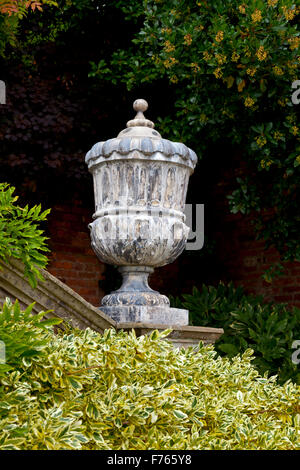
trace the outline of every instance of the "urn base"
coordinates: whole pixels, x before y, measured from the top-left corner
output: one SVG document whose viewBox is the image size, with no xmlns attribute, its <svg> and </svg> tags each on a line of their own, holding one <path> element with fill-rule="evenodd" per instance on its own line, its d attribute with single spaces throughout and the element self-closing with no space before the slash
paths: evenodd
<svg viewBox="0 0 300 470">
<path fill-rule="evenodd" d="M 180 326 L 186 326 L 189 322 L 189 310 L 173 308 L 162 306 L 134 305 L 116 305 L 112 306 L 100 306 L 101 311 L 118 323 L 150 323 L 169 326 L 175 325 Z"/>
</svg>

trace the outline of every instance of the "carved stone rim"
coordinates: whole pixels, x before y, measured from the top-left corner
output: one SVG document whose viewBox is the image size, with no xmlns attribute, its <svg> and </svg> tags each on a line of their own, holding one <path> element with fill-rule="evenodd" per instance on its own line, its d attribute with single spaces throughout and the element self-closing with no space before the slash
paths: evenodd
<svg viewBox="0 0 300 470">
<path fill-rule="evenodd" d="M 151 211 L 151 216 L 163 218 L 164 217 L 169 217 L 178 219 L 183 222 L 185 222 L 186 218 L 185 214 L 181 211 L 169 208 L 162 207 L 148 206 L 141 206 L 135 205 L 133 206 L 123 206 L 108 207 L 97 210 L 93 215 L 92 218 L 95 219 L 107 216 L 123 216 L 121 215 L 130 216 L 137 216 L 137 217 L 146 215 L 149 216 L 149 211 Z"/>
<path fill-rule="evenodd" d="M 91 167 L 98 162 L 95 161 L 100 157 L 107 159 L 114 155 L 127 156 L 127 157 L 132 156 L 136 158 L 136 152 L 139 152 L 143 156 L 153 156 L 156 154 L 161 154 L 164 158 L 179 158 L 182 162 L 184 164 L 194 168 L 197 162 L 197 156 L 195 152 L 182 143 L 173 142 L 166 139 L 153 139 L 149 137 L 129 137 L 125 138 L 120 138 L 110 139 L 104 142 L 97 142 L 86 155 L 85 162 Z"/>
</svg>

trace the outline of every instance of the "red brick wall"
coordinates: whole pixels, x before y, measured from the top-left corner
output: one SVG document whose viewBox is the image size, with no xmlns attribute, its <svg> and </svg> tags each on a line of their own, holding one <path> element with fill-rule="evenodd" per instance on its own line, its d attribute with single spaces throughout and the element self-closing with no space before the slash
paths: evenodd
<svg viewBox="0 0 300 470">
<path fill-rule="evenodd" d="M 104 265 L 99 262 L 91 247 L 88 225 L 92 220 L 92 210 L 81 207 L 78 203 L 73 205 L 66 205 L 54 206 L 48 218 L 48 228 L 49 244 L 51 251 L 50 261 L 47 268 L 49 272 L 65 283 L 93 305 L 99 306 L 103 293 L 99 287 L 99 280 L 103 279 Z"/>
</svg>

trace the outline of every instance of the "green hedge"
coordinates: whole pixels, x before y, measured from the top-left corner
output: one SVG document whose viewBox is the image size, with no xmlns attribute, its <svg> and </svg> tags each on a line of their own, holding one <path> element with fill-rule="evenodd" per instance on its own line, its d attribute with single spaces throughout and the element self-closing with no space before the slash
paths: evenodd
<svg viewBox="0 0 300 470">
<path fill-rule="evenodd" d="M 262 375 L 268 370 L 272 375 L 277 374 L 279 382 L 283 383 L 290 378 L 300 385 L 300 366 L 293 363 L 291 359 L 293 351 L 292 347 L 294 340 L 300 340 L 300 308 L 289 308 L 283 304 L 266 303 L 262 296 L 247 295 L 242 287 L 234 288 L 232 283 L 225 285 L 221 283 L 216 287 L 203 285 L 201 291 L 194 286 L 192 294 L 183 295 L 181 300 L 172 298 L 172 305 L 188 309 L 190 313 L 190 324 L 195 325 L 218 327 L 224 328 L 224 333 L 217 342 L 215 346 L 217 351 L 222 355 L 226 354 L 230 357 L 243 352 L 249 348 L 253 349 L 255 357 L 253 362 Z"/>
<path fill-rule="evenodd" d="M 36 287 L 38 279 L 44 280 L 39 268 L 45 268 L 47 263 L 47 257 L 44 253 L 49 251 L 46 243 L 47 237 L 44 236 L 44 231 L 39 229 L 40 223 L 46 220 L 50 210 L 41 211 L 41 205 L 36 205 L 30 208 L 28 206 L 22 207 L 16 204 L 18 197 L 14 195 L 15 188 L 6 183 L 0 183 L 0 260 L 6 262 L 8 261 L 10 257 L 18 259 L 24 264 L 24 274 L 32 287 Z"/>
<path fill-rule="evenodd" d="M 300 388 L 290 382 L 280 387 L 274 378 L 261 377 L 251 363 L 251 350 L 232 359 L 218 357 L 212 346 L 200 345 L 197 353 L 192 348 L 177 350 L 164 338 L 169 331 L 159 334 L 156 330 L 149 336 L 136 337 L 134 333 L 116 332 L 110 328 L 102 335 L 88 329 L 84 331 L 70 329 L 57 334 L 53 334 L 52 327 L 56 320 L 42 320 L 43 312 L 37 316 L 31 315 L 31 307 L 21 312 L 17 302 L 13 305 L 7 300 L 0 313 L 0 337 L 6 346 L 6 363 L 0 365 L 0 449 L 101 449 L 300 449 Z"/>
</svg>

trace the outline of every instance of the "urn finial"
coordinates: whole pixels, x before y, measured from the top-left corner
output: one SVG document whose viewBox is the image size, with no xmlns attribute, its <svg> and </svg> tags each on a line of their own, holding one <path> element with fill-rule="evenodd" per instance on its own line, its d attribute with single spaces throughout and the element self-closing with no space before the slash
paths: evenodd
<svg viewBox="0 0 300 470">
<path fill-rule="evenodd" d="M 143 113 L 144 112 L 148 109 L 148 102 L 146 100 L 142 99 L 138 99 L 134 101 L 133 105 L 133 109 L 138 112 L 140 112 L 139 111 Z"/>
<path fill-rule="evenodd" d="M 148 109 L 148 104 L 146 100 L 142 99 L 136 99 L 133 104 L 133 108 L 137 113 L 135 118 L 134 119 L 127 122 L 127 127 L 145 126 L 147 127 L 154 128 L 154 124 L 151 120 L 146 119 L 143 113 Z"/>
</svg>

